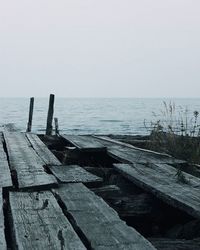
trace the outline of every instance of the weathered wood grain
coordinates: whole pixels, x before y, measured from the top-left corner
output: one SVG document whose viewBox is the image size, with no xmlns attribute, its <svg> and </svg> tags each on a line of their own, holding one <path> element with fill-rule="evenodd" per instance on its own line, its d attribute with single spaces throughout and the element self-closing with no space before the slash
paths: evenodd
<svg viewBox="0 0 200 250">
<path fill-rule="evenodd" d="M 86 250 L 86 249 L 62 211 L 52 193 L 48 191 L 44 192 L 10 192 L 10 203 L 12 220 L 16 243 L 17 249 L 23 250 L 32 249 L 43 250 L 47 249 L 52 250 L 58 249 L 63 250 Z"/>
<path fill-rule="evenodd" d="M 4 221 L 3 206 L 3 199 L 2 192 L 2 188 L 0 188 L 0 249 L 3 250 L 7 250 L 7 247 L 5 238 L 4 227 Z"/>
<path fill-rule="evenodd" d="M 124 146 L 134 149 L 140 150 L 144 152 L 148 152 L 161 156 L 170 156 L 164 153 L 156 152 L 151 150 L 140 148 L 125 142 L 119 140 L 113 139 L 107 136 L 92 136 L 98 139 L 102 139 L 101 140 L 110 142 Z M 137 140 L 140 141 L 142 140 Z"/>
<path fill-rule="evenodd" d="M 101 178 L 90 173 L 83 168 L 77 165 L 67 165 L 65 166 L 49 166 L 50 171 L 62 182 L 65 183 L 77 183 L 81 182 L 84 183 L 101 182 L 103 181 L 102 178 Z"/>
<path fill-rule="evenodd" d="M 156 152 L 149 150 L 138 148 L 129 144 L 117 141 L 108 137 L 102 136 L 93 136 L 97 141 L 106 147 L 109 154 L 114 158 L 122 162 L 127 163 L 141 163 L 143 164 L 148 162 L 151 163 L 159 163 L 176 164 L 185 163 L 185 161 L 181 160 L 179 160 L 170 156 L 169 155 Z"/>
<path fill-rule="evenodd" d="M 1 131 L 0 134 L 0 187 L 12 187 L 12 184 L 11 175 L 7 159 L 7 156 L 4 150 L 3 143 L 3 139 Z"/>
<path fill-rule="evenodd" d="M 200 218 L 200 183 L 198 178 L 184 172 L 184 177 L 178 177 L 176 169 L 166 164 L 152 164 L 148 165 L 136 164 L 114 164 L 114 168 L 118 171 L 125 177 L 140 187 L 152 193 L 159 198 L 161 198 L 165 202 L 184 211 L 189 214 L 197 218 Z"/>
<path fill-rule="evenodd" d="M 156 248 L 156 249 L 161 250 L 199 250 L 200 248 L 200 239 L 189 240 L 181 239 L 176 239 L 158 238 L 151 238 L 149 239 Z"/>
<path fill-rule="evenodd" d="M 106 151 L 106 147 L 104 146 L 94 138 L 91 136 L 86 136 L 68 135 L 61 135 L 62 138 L 68 141 L 78 148 L 80 150 L 86 152 L 93 152 L 102 151 Z"/>
<path fill-rule="evenodd" d="M 107 153 L 112 157 L 121 162 L 126 163 L 141 163 L 143 164 L 148 162 L 153 163 L 159 163 L 176 164 L 183 163 L 186 161 L 179 160 L 172 157 L 168 155 L 159 153 L 152 151 L 138 148 L 131 145 L 114 140 L 104 136 L 86 136 L 66 135 L 62 135 L 62 137 L 70 142 L 79 149 L 83 151 L 96 151 L 102 149 L 107 149 Z"/>
<path fill-rule="evenodd" d="M 19 132 L 7 132 L 3 132 L 6 143 L 7 151 L 8 151 L 9 161 L 11 169 L 17 173 L 18 187 L 21 189 L 30 188 L 34 188 L 38 187 L 40 189 L 53 186 L 58 183 L 57 182 L 54 176 L 50 175 L 45 172 L 43 167 L 44 163 L 43 162 L 31 146 L 24 134 Z"/>
<path fill-rule="evenodd" d="M 74 219 L 75 223 L 89 241 L 91 245 L 91 249 L 98 250 L 114 250 L 123 249 L 132 250 L 136 249 L 140 250 L 147 249 L 145 250 L 155 249 L 147 240 L 134 229 L 126 225 L 126 223 L 121 220 L 116 212 L 106 203 L 100 197 L 96 196 L 93 192 L 88 189 L 81 183 L 74 184 L 67 184 L 63 185 L 59 188 L 54 190 L 56 194 L 62 201 L 67 211 Z"/>
<path fill-rule="evenodd" d="M 26 137 L 27 137 L 30 143 L 36 152 L 39 156 L 44 162 L 47 165 L 61 165 L 61 163 L 56 157 L 48 148 L 40 139 L 36 134 L 30 133 L 26 133 Z"/>
</svg>

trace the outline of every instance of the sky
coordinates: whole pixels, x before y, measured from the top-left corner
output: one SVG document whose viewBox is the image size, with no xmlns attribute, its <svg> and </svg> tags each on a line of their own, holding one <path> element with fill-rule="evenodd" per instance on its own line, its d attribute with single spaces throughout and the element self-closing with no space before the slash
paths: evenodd
<svg viewBox="0 0 200 250">
<path fill-rule="evenodd" d="M 52 93 L 59 97 L 200 97 L 200 0 L 194 0 L 105 0 L 6 0 L 0 0 L 0 97 L 45 97 Z"/>
</svg>

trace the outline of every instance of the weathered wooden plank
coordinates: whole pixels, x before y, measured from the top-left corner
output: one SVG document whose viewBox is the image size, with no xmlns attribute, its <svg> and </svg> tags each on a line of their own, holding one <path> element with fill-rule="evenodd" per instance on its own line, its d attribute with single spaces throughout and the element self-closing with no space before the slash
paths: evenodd
<svg viewBox="0 0 200 250">
<path fill-rule="evenodd" d="M 0 188 L 0 249 L 5 250 L 7 250 L 7 246 L 5 238 L 4 227 L 4 221 L 3 206 L 3 199 L 2 192 L 2 188 Z"/>
<path fill-rule="evenodd" d="M 54 186 L 57 182 L 54 176 L 50 175 L 45 172 L 43 167 L 44 163 L 39 157 L 33 149 L 25 136 L 25 134 L 17 132 L 3 132 L 9 157 L 9 161 L 11 169 L 17 173 L 18 186 L 20 189 L 24 188 L 37 188 L 41 189 L 41 188 Z"/>
<path fill-rule="evenodd" d="M 4 150 L 3 144 L 3 140 L 2 133 L 0 133 L 0 187 L 12 187 L 12 184 L 11 175 L 7 159 L 7 156 Z"/>
<path fill-rule="evenodd" d="M 12 220 L 16 243 L 17 249 L 23 250 L 32 249 L 42 250 L 46 249 L 53 250 L 57 249 L 66 250 L 84 250 L 86 249 L 62 211 L 52 193 L 48 191 L 44 192 L 10 192 L 10 203 Z"/>
<path fill-rule="evenodd" d="M 183 163 L 186 161 L 179 160 L 172 157 L 168 155 L 144 149 L 138 148 L 129 144 L 123 143 L 107 137 L 103 136 L 86 136 L 66 135 L 62 135 L 62 137 L 70 142 L 79 149 L 83 151 L 96 151 L 102 149 L 107 149 L 108 154 L 117 160 L 118 160 L 125 163 L 135 163 L 135 162 L 144 164 L 148 162 L 153 163 L 159 163 L 176 164 Z"/>
<path fill-rule="evenodd" d="M 116 212 L 106 203 L 100 197 L 96 196 L 93 192 L 88 189 L 81 183 L 74 184 L 67 184 L 63 185 L 58 189 L 53 190 L 65 206 L 65 208 L 67 211 L 73 218 L 76 224 L 88 240 L 91 245 L 91 248 L 97 250 L 108 250 L 127 249 L 136 249 L 140 250 L 147 249 L 145 250 L 155 249 L 147 240 L 134 229 L 126 225 L 126 223 L 121 220 Z"/>
<path fill-rule="evenodd" d="M 47 165 L 61 165 L 61 163 L 56 157 L 48 148 L 40 139 L 36 134 L 30 133 L 26 133 L 26 137 L 27 137 L 30 143 L 36 152 L 44 162 Z"/>
<path fill-rule="evenodd" d="M 114 168 L 118 171 L 125 177 L 140 187 L 145 189 L 163 200 L 167 203 L 182 210 L 191 215 L 197 218 L 200 218 L 200 183 L 198 178 L 186 173 L 178 173 L 176 169 L 166 164 L 150 164 L 146 165 L 138 164 L 114 164 Z"/>
<path fill-rule="evenodd" d="M 83 168 L 77 165 L 67 165 L 65 166 L 49 166 L 49 168 L 51 171 L 61 182 L 66 183 L 77 183 L 81 182 L 83 183 L 102 182 L 103 180 L 103 179 L 90 173 Z"/>
<path fill-rule="evenodd" d="M 151 238 L 149 239 L 156 248 L 156 249 L 161 250 L 199 250 L 200 248 L 200 239 L 189 240 L 181 239 L 176 239 L 158 238 Z"/>
<path fill-rule="evenodd" d="M 114 158 L 122 162 L 127 163 L 139 163 L 143 164 L 148 162 L 151 163 L 159 163 L 176 164 L 185 163 L 185 161 L 177 159 L 166 154 L 164 154 L 156 152 L 149 150 L 138 148 L 129 144 L 117 141 L 108 137 L 104 136 L 93 136 L 97 141 L 106 147 L 107 147 L 107 152 Z"/>
<path fill-rule="evenodd" d="M 94 138 L 92 136 L 88 136 L 70 135 L 61 135 L 62 138 L 68 141 L 78 148 L 80 150 L 86 152 L 106 151 L 106 147 L 104 146 Z"/>
</svg>

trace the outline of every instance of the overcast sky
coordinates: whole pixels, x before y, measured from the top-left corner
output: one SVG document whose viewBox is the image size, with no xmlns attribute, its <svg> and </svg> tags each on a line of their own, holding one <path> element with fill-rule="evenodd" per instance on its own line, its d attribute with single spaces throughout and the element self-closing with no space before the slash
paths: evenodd
<svg viewBox="0 0 200 250">
<path fill-rule="evenodd" d="M 0 96 L 48 96 L 50 92 L 63 97 L 198 97 L 200 93 L 200 0 L 79 0 L 0 0 Z"/>
</svg>

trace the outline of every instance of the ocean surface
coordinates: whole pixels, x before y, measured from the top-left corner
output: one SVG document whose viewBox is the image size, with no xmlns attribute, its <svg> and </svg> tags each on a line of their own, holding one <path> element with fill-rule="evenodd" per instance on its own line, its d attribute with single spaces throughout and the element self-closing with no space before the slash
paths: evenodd
<svg viewBox="0 0 200 250">
<path fill-rule="evenodd" d="M 55 103 L 55 108 L 54 117 L 58 118 L 60 131 L 67 134 L 129 134 L 133 135 L 142 134 L 148 134 L 153 123 L 154 123 L 158 120 L 166 119 L 166 109 L 163 102 L 166 102 L 167 106 L 168 106 L 170 102 L 175 104 L 176 110 L 176 115 L 180 116 L 185 112 L 192 119 L 194 110 L 200 112 L 200 99 L 185 99 L 133 98 L 56 98 Z M 29 106 L 29 98 L 0 98 L 0 125 L 8 123 L 15 123 L 20 130 L 25 131 L 27 125 Z M 48 98 L 35 98 L 35 103 L 34 110 L 32 131 L 42 133 L 44 133 L 46 122 L 48 107 Z"/>
</svg>

